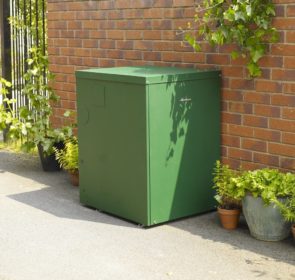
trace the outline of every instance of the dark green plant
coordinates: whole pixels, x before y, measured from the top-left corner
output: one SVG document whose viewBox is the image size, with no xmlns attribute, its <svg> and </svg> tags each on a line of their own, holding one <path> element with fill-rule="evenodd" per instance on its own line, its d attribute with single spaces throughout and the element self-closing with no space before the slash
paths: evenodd
<svg viewBox="0 0 295 280">
<path fill-rule="evenodd" d="M 72 138 L 66 140 L 64 149 L 60 149 L 54 148 L 55 155 L 61 167 L 66 170 L 72 173 L 75 173 L 79 168 L 79 163 L 78 158 L 79 152 L 78 145 L 78 141 L 76 137 L 72 137 Z"/>
<path fill-rule="evenodd" d="M 213 174 L 214 176 L 213 181 L 214 185 L 213 187 L 216 191 L 215 198 L 219 204 L 219 207 L 225 209 L 239 209 L 241 206 L 241 197 L 240 190 L 238 189 L 234 180 L 236 178 L 239 176 L 239 172 L 232 169 L 230 169 L 228 165 L 224 165 L 219 161 L 217 161 L 214 170 Z"/>
<path fill-rule="evenodd" d="M 197 8 L 194 20 L 195 24 L 188 24 L 189 31 L 186 32 L 185 40 L 197 51 L 201 50 L 200 40 L 204 40 L 208 42 L 213 46 L 217 45 L 234 44 L 238 47 L 231 53 L 232 58 L 235 59 L 241 56 L 247 59 L 247 66 L 250 76 L 255 77 L 261 75 L 261 70 L 259 66 L 259 60 L 268 52 L 268 43 L 272 43 L 278 41 L 278 35 L 276 30 L 272 25 L 272 20 L 275 15 L 275 7 L 271 0 L 246 0 L 242 1 L 238 0 L 203 0 L 201 5 Z"/>
</svg>

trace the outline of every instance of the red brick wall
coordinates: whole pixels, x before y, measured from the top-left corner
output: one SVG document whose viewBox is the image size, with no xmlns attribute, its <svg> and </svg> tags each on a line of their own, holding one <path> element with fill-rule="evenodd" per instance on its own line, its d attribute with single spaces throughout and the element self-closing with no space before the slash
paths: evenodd
<svg viewBox="0 0 295 280">
<path fill-rule="evenodd" d="M 206 52 L 194 53 L 190 47 L 181 45 L 182 35 L 177 32 L 180 26 L 185 27 L 187 22 L 191 20 L 194 13 L 194 0 L 144 0 L 72 1 L 48 0 L 48 23 L 50 68 L 56 75 L 55 89 L 61 97 L 60 107 L 55 109 L 54 121 L 57 125 L 62 123 L 62 114 L 65 109 L 76 109 L 75 79 L 74 71 L 80 68 L 134 65 L 155 65 L 189 67 L 218 67 L 222 69 L 223 76 L 222 99 L 222 153 L 224 162 L 230 163 L 234 167 L 254 168 L 265 166 L 277 167 L 295 171 L 295 7 L 294 0 L 275 0 L 277 13 L 274 23 L 280 33 L 280 42 L 270 46 L 270 55 L 262 59 L 263 77 L 248 81 L 243 59 L 232 60 L 226 46 L 214 49 L 207 48 Z"/>
</svg>

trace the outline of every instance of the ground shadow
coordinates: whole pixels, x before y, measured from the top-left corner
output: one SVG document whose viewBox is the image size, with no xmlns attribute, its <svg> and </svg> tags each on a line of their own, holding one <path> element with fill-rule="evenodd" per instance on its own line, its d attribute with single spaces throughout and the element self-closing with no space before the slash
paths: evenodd
<svg viewBox="0 0 295 280">
<path fill-rule="evenodd" d="M 31 155 L 12 153 L 1 149 L 0 154 L 0 174 L 11 173 L 15 174 L 18 176 L 34 181 L 34 185 L 36 185 L 36 190 L 24 192 L 8 195 L 9 198 L 41 210 L 58 217 L 63 218 L 88 221 L 98 223 L 102 223 L 128 227 L 135 227 L 137 226 L 122 219 L 119 219 L 112 216 L 81 205 L 79 201 L 79 189 L 70 185 L 66 172 L 44 172 L 41 168 L 39 158 Z M 27 181 L 28 186 L 33 182 Z M 21 182 L 25 182 L 23 178 Z"/>
<path fill-rule="evenodd" d="M 206 240 L 210 240 L 217 243 L 223 243 L 231 245 L 233 249 L 249 251 L 261 255 L 263 259 L 267 261 L 269 259 L 290 264 L 295 266 L 295 256 L 294 251 L 295 247 L 295 243 L 291 235 L 288 239 L 278 242 L 266 242 L 257 240 L 251 236 L 245 220 L 243 216 L 241 217 L 238 229 L 233 231 L 226 230 L 221 227 L 216 211 L 209 214 L 200 215 L 186 219 L 181 220 L 177 222 L 172 222 L 170 225 L 177 228 L 191 233 L 191 234 L 199 236 Z M 245 262 L 250 265 L 255 262 L 257 263 L 260 260 L 254 260 L 250 258 L 245 258 Z M 263 275 L 267 274 L 267 271 L 260 271 Z M 290 276 L 295 277 L 295 274 Z"/>
</svg>

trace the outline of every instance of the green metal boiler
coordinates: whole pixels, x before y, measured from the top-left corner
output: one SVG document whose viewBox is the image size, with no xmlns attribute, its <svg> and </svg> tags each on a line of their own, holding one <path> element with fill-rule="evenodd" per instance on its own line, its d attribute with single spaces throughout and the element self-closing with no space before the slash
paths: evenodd
<svg viewBox="0 0 295 280">
<path fill-rule="evenodd" d="M 80 197 L 81 203 L 135 222 L 145 226 L 149 226 L 211 210 L 215 205 L 212 188 L 212 172 L 215 161 L 220 157 L 220 72 L 213 70 L 202 70 L 174 68 L 150 67 L 114 67 L 77 71 L 78 136 L 80 153 Z"/>
</svg>

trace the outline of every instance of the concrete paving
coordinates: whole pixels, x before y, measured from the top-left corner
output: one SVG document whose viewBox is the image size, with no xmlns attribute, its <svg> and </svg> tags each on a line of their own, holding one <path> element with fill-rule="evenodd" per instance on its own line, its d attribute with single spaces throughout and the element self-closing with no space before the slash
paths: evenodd
<svg viewBox="0 0 295 280">
<path fill-rule="evenodd" d="M 130 280 L 208 280 L 215 279 L 224 280 L 233 279 L 238 280 L 265 279 L 288 280 L 295 279 L 295 243 L 291 237 L 283 242 L 264 242 L 255 240 L 250 236 L 245 221 L 241 221 L 239 229 L 231 232 L 221 229 L 215 212 L 186 219 L 147 229 L 143 229 L 131 223 L 79 205 L 79 196 L 78 189 L 71 186 L 65 172 L 46 173 L 41 170 L 39 159 L 28 155 L 23 155 L 0 151 L 0 280 L 74 280 L 78 279 L 97 280 L 111 280 L 115 279 Z"/>
</svg>

